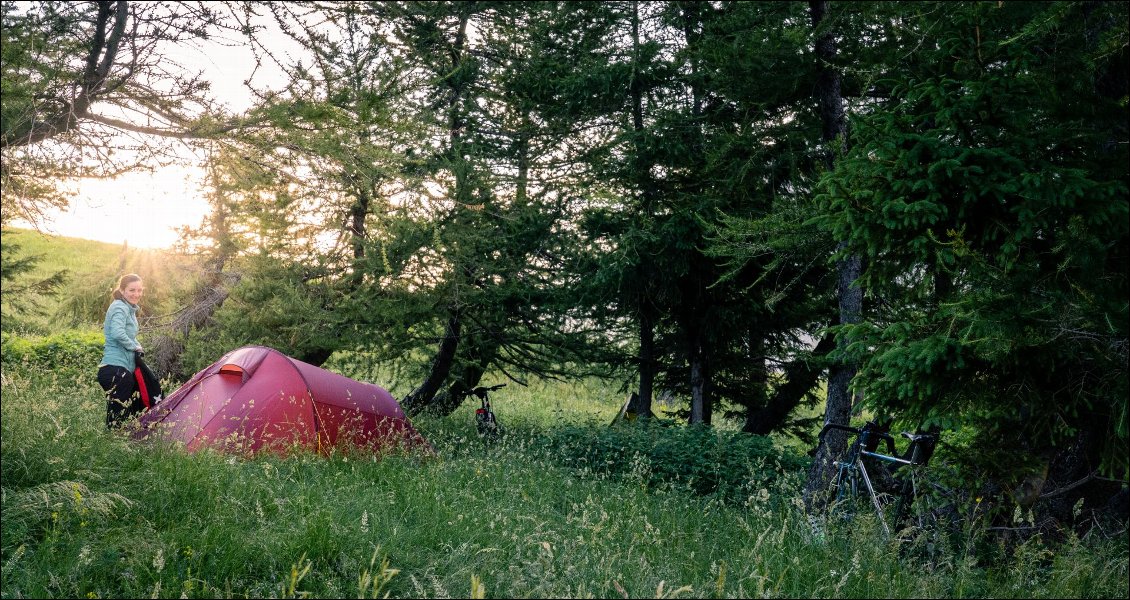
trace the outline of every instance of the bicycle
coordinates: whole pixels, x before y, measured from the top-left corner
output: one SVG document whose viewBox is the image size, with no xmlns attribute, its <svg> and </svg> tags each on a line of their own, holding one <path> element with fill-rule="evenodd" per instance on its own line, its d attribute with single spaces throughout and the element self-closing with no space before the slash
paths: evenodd
<svg viewBox="0 0 1130 600">
<path fill-rule="evenodd" d="M 501 384 L 490 387 L 476 387 L 470 392 L 481 400 L 481 407 L 476 410 L 476 428 L 479 436 L 488 442 L 496 440 L 502 433 L 501 427 L 493 411 L 489 398 L 489 393 L 506 386 L 506 384 Z"/>
<path fill-rule="evenodd" d="M 853 508 L 861 497 L 861 483 L 887 537 L 893 533 L 887 521 L 887 514 L 890 504 L 895 502 L 894 521 L 896 527 L 903 526 L 913 507 L 915 524 L 920 528 L 926 525 L 928 496 L 923 488 L 922 473 L 933 454 L 938 442 L 938 434 L 902 432 L 901 436 L 909 440 L 910 444 L 902 456 L 897 455 L 894 439 L 885 427 L 869 421 L 861 428 L 827 423 L 818 436 L 822 442 L 827 432 L 834 429 L 855 435 L 842 460 L 836 460 L 836 499 L 833 506 L 841 510 Z M 877 471 L 891 464 L 894 470 L 904 469 L 906 474 L 899 478 L 890 473 L 897 489 L 894 494 L 877 490 L 864 459 L 874 460 Z M 880 442 L 884 442 L 889 453 L 885 454 L 878 451 Z"/>
</svg>

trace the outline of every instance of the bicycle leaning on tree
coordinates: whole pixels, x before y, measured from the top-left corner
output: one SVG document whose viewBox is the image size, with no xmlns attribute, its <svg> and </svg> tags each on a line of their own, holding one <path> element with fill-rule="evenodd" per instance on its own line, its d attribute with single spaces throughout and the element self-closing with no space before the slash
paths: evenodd
<svg viewBox="0 0 1130 600">
<path fill-rule="evenodd" d="M 480 408 L 476 409 L 475 417 L 476 421 L 476 429 L 480 437 L 486 442 L 494 442 L 502 435 L 502 428 L 495 415 L 489 397 L 489 393 L 506 386 L 506 384 L 500 384 L 490 387 L 476 387 L 470 393 L 479 398 L 481 402 Z"/>
<path fill-rule="evenodd" d="M 900 456 L 896 451 L 895 440 L 886 427 L 868 421 L 862 428 L 836 424 L 827 424 L 820 433 L 821 443 L 830 430 L 842 430 L 851 436 L 846 451 L 835 461 L 836 475 L 835 479 L 836 493 L 833 509 L 850 516 L 862 501 L 870 502 L 887 537 L 893 533 L 887 519 L 893 515 L 892 521 L 898 531 L 907 525 L 925 526 L 931 512 L 930 499 L 925 479 L 925 469 L 938 443 L 938 434 L 902 432 L 900 436 L 910 441 L 907 449 Z M 881 490 L 868 466 L 887 484 Z M 879 452 L 881 442 L 886 446 L 887 453 Z"/>
</svg>

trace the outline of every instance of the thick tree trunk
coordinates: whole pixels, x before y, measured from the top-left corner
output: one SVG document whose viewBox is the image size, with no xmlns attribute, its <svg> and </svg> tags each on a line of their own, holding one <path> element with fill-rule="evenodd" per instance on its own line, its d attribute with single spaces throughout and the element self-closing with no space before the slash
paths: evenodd
<svg viewBox="0 0 1130 600">
<path fill-rule="evenodd" d="M 712 423 L 711 371 L 709 343 L 706 320 L 714 300 L 707 288 L 709 284 L 703 281 L 705 274 L 711 272 L 710 263 L 700 251 L 693 249 L 692 263 L 696 264 L 688 275 L 693 291 L 691 302 L 684 325 L 692 329 L 689 347 L 692 406 L 690 424 L 700 423 L 708 425 Z M 687 66 L 690 72 L 689 87 L 691 101 L 690 112 L 692 132 L 691 157 L 694 171 L 702 169 L 704 138 L 702 127 L 702 103 L 703 94 L 697 79 L 699 67 L 695 52 L 691 50 Z M 694 49 L 699 45 L 701 37 L 701 14 L 704 4 L 697 2 L 679 2 L 678 7 L 681 13 L 684 39 L 688 49 Z"/>
<path fill-rule="evenodd" d="M 690 368 L 691 410 L 689 424 L 710 424 L 710 399 L 708 393 L 708 367 L 701 340 L 696 337 L 691 344 Z"/>
<path fill-rule="evenodd" d="M 703 366 L 700 357 L 692 357 L 690 364 L 690 379 L 692 400 L 689 421 L 690 425 L 704 423 L 705 416 L 704 401 L 705 403 Z"/>
<path fill-rule="evenodd" d="M 240 281 L 241 277 L 238 273 L 227 273 L 223 271 L 227 259 L 220 256 L 204 269 L 207 277 L 196 291 L 187 306 L 173 316 L 172 321 L 155 327 L 158 332 L 149 346 L 146 359 L 159 376 L 182 380 L 186 379 L 193 373 L 184 371 L 184 366 L 180 360 L 190 331 L 208 328 L 213 322 L 212 317 L 221 307 L 229 295 L 230 289 Z"/>
<path fill-rule="evenodd" d="M 655 267 L 653 262 L 645 258 L 639 269 L 645 274 L 644 281 L 636 299 L 639 309 L 640 328 L 639 371 L 640 384 L 636 404 L 633 408 L 639 416 L 653 416 L 654 381 L 658 368 L 654 340 L 657 317 L 650 295 Z M 640 43 L 639 2 L 632 2 L 633 73 L 630 85 L 632 125 L 637 137 L 644 131 L 643 96 L 642 80 L 638 73 Z M 642 212 L 647 224 L 651 224 L 657 195 L 650 173 L 652 163 L 643 159 L 643 149 L 637 148 L 633 154 L 635 178 L 639 184 L 643 202 Z"/>
<path fill-rule="evenodd" d="M 831 431 L 819 445 L 805 486 L 804 495 L 806 506 L 813 509 L 819 491 L 825 488 L 832 476 L 834 458 L 843 452 L 846 446 L 847 435 L 839 431 Z M 824 423 L 848 424 L 853 401 L 849 387 L 856 371 L 856 366 L 837 361 L 829 370 L 828 387 Z M 856 256 L 852 256 L 838 262 L 837 267 L 839 285 L 840 323 L 858 323 L 862 302 L 862 290 L 852 285 L 861 273 L 861 260 Z M 844 336 L 837 336 L 837 348 L 843 351 L 850 341 Z"/>
<path fill-rule="evenodd" d="M 294 358 L 312 365 L 319 367 L 329 359 L 336 350 L 332 348 L 316 348 L 297 353 Z"/>
<path fill-rule="evenodd" d="M 448 415 L 456 410 L 481 381 L 488 368 L 495 358 L 499 348 L 499 343 L 490 339 L 472 339 L 464 339 L 462 345 L 464 349 L 458 375 L 445 391 L 438 393 L 427 408 L 427 412 L 442 416 Z"/>
<path fill-rule="evenodd" d="M 816 55 L 821 64 L 816 91 L 821 113 L 823 138 L 827 148 L 825 154 L 825 167 L 829 170 L 833 169 L 835 150 L 838 143 L 842 152 L 844 129 L 844 116 L 839 73 L 834 66 L 837 51 L 833 31 L 822 31 L 815 41 Z M 833 430 L 819 445 L 804 490 L 805 505 L 811 510 L 820 502 L 818 493 L 826 487 L 832 476 L 834 457 L 841 453 L 846 445 L 846 434 Z M 861 274 L 862 262 L 858 256 L 848 256 L 837 263 L 839 311 L 840 324 L 858 323 L 862 308 L 862 290 L 854 284 Z M 838 362 L 830 368 L 824 423 L 848 424 L 853 401 L 848 387 L 856 372 L 854 365 Z M 810 0 L 809 5 L 813 29 L 819 31 L 828 9 L 827 0 Z M 848 339 L 838 335 L 837 347 L 842 350 L 848 345 Z M 842 251 L 847 243 L 841 242 L 837 250 Z"/>
<path fill-rule="evenodd" d="M 93 19 L 95 24 L 81 81 L 77 82 L 77 90 L 73 98 L 65 101 L 61 109 L 55 113 L 38 119 L 30 118 L 11 131 L 5 127 L 4 135 L 0 137 L 0 148 L 5 148 L 33 145 L 76 128 L 82 120 L 90 118 L 90 107 L 100 95 L 111 91 L 105 88 L 110 71 L 114 65 L 126 29 L 128 14 L 128 2 L 120 0 L 116 2 L 97 2 L 97 13 Z"/>
<path fill-rule="evenodd" d="M 747 335 L 750 356 L 749 361 L 753 367 L 753 371 L 749 376 L 743 400 L 745 408 L 745 423 L 742 431 L 750 432 L 752 424 L 756 423 L 755 416 L 765 410 L 769 404 L 769 370 L 765 347 L 764 334 L 756 327 L 751 327 Z"/>
<path fill-rule="evenodd" d="M 366 220 L 371 202 L 370 192 L 359 187 L 356 198 L 349 211 L 349 231 L 354 260 L 359 261 L 365 257 Z"/>
<path fill-rule="evenodd" d="M 445 80 L 444 84 L 448 89 L 447 121 L 448 135 L 446 153 L 450 162 L 447 166 L 454 178 L 453 200 L 461 210 L 472 203 L 473 189 L 469 180 L 472 167 L 465 158 L 464 140 L 466 119 L 462 105 L 467 99 L 465 95 L 468 83 L 464 78 L 452 77 Z M 402 405 L 408 414 L 416 414 L 431 409 L 436 395 L 448 377 L 454 364 L 461 337 L 462 316 L 458 310 L 452 305 L 444 335 L 425 381 L 402 401 Z M 464 66 L 469 17 L 466 12 L 457 11 L 459 20 L 454 39 L 445 47 L 453 72 Z M 466 276 L 464 281 L 474 281 L 474 276 Z M 463 265 L 464 275 L 468 275 Z"/>
<path fill-rule="evenodd" d="M 449 318 L 444 335 L 433 361 L 428 375 L 423 383 L 400 402 L 408 414 L 418 414 L 429 407 L 439 389 L 450 373 L 460 340 L 461 320 L 458 313 L 453 313 Z"/>
</svg>

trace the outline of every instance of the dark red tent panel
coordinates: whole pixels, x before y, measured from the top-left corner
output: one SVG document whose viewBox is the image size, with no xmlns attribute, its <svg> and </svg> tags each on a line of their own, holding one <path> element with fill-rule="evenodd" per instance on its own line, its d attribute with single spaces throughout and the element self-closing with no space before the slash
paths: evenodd
<svg viewBox="0 0 1130 600">
<path fill-rule="evenodd" d="M 324 452 L 347 446 L 365 447 L 376 451 L 398 447 L 431 447 L 413 427 L 399 404 L 387 391 L 375 385 L 356 381 L 292 358 L 268 347 L 248 346 L 233 351 L 195 375 L 156 407 L 141 416 L 138 436 L 164 439 L 182 443 L 191 452 L 206 446 L 228 451 L 253 452 L 265 449 L 281 453 L 298 446 Z"/>
</svg>

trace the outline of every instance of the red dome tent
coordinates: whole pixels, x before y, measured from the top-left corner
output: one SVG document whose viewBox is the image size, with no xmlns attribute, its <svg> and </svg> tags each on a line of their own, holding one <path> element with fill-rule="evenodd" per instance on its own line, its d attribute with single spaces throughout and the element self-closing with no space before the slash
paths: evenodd
<svg viewBox="0 0 1130 600">
<path fill-rule="evenodd" d="M 197 374 L 154 408 L 141 416 L 138 437 L 159 438 L 183 443 L 190 452 L 206 446 L 237 452 L 254 452 L 264 449 L 282 453 L 295 446 L 325 452 L 335 448 L 355 446 L 378 450 L 400 447 L 431 447 L 412 426 L 396 400 L 385 390 L 373 384 L 359 382 L 300 361 L 267 347 L 249 346 L 234 350 Z"/>
</svg>

